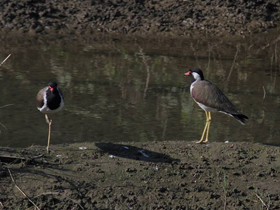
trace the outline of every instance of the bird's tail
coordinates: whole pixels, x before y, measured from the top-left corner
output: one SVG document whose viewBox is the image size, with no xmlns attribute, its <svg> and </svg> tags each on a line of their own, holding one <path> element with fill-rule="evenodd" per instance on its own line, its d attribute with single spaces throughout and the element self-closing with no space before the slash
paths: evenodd
<svg viewBox="0 0 280 210">
<path fill-rule="evenodd" d="M 244 125 L 245 124 L 245 120 L 250 118 L 247 117 L 247 116 L 240 113 L 241 114 L 232 114 L 232 116 L 236 119 L 242 124 Z"/>
</svg>

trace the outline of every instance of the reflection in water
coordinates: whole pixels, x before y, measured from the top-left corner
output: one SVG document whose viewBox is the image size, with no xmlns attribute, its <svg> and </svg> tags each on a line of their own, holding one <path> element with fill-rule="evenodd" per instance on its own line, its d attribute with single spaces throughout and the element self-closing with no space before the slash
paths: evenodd
<svg viewBox="0 0 280 210">
<path fill-rule="evenodd" d="M 65 110 L 54 116 L 53 133 L 53 143 L 92 142 L 150 141 L 171 140 L 180 140 L 191 141 L 198 140 L 202 131 L 205 118 L 204 113 L 193 101 L 189 93 L 190 80 L 181 76 L 191 67 L 198 67 L 205 71 L 205 77 L 222 89 L 239 110 L 250 118 L 247 125 L 242 126 L 232 118 L 219 113 L 213 113 L 210 137 L 211 141 L 248 141 L 278 144 L 280 102 L 279 91 L 280 87 L 278 83 L 280 60 L 277 36 L 272 33 L 263 37 L 256 37 L 249 40 L 233 41 L 201 39 L 197 40 L 183 39 L 161 39 L 149 41 L 138 39 L 98 38 L 89 42 L 81 41 L 71 42 L 67 39 L 59 41 L 37 41 L 10 39 L 1 40 L 4 44 L 0 46 L 0 60 L 4 59 L 10 52 L 13 56 L 1 68 L 0 74 L 1 100 L 0 106 L 8 104 L 15 105 L 3 108 L 0 113 L 0 122 L 6 126 L 7 130 L 2 129 L 0 145 L 5 146 L 23 147 L 35 144 L 45 145 L 46 139 L 46 124 L 36 109 L 35 98 L 38 90 L 52 80 L 56 80 L 64 93 L 65 99 Z"/>
</svg>

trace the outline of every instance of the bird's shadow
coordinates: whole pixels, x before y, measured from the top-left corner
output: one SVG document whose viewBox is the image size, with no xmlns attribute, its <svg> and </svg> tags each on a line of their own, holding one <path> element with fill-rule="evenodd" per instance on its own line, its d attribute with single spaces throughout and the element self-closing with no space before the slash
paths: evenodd
<svg viewBox="0 0 280 210">
<path fill-rule="evenodd" d="M 272 143 L 261 143 L 264 145 L 276 147 L 280 147 L 280 144 Z"/>
<path fill-rule="evenodd" d="M 114 156 L 119 157 L 136 160 L 148 162 L 153 162 L 158 163 L 160 162 L 165 163 L 180 162 L 179 158 L 178 160 L 173 158 L 168 155 L 140 148 L 134 146 L 121 144 L 107 143 L 95 143 L 96 147 L 107 153 L 108 153 L 114 157 Z"/>
</svg>

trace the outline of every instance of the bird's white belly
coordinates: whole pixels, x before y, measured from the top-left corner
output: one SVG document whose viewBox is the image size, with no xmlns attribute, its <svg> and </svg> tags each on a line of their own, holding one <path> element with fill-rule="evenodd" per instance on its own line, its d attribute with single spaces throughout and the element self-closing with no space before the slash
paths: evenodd
<svg viewBox="0 0 280 210">
<path fill-rule="evenodd" d="M 204 110 L 208 112 L 208 111 L 212 112 L 216 112 L 217 110 L 213 108 L 209 107 L 206 106 L 200 103 L 195 100 L 196 103 Z"/>
<path fill-rule="evenodd" d="M 47 107 L 46 102 L 43 107 L 37 109 L 39 110 L 39 111 L 45 114 L 54 113 L 55 113 L 61 110 L 64 106 L 64 101 L 62 100 L 60 104 L 59 108 L 58 108 L 54 110 L 52 110 Z"/>
</svg>

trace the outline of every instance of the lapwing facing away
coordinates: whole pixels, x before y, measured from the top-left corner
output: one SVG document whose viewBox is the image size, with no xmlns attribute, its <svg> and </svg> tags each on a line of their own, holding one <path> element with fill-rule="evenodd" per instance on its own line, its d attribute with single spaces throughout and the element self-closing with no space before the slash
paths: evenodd
<svg viewBox="0 0 280 210">
<path fill-rule="evenodd" d="M 56 82 L 50 82 L 47 87 L 44 88 L 39 91 L 37 95 L 37 107 L 39 111 L 45 114 L 45 119 L 49 126 L 48 138 L 47 147 L 47 152 L 49 153 L 51 129 L 52 120 L 49 119 L 48 114 L 55 113 L 61 110 L 64 106 L 64 99 L 61 91 L 58 87 Z"/>
<path fill-rule="evenodd" d="M 192 80 L 191 82 L 190 91 L 191 95 L 196 103 L 205 111 L 206 117 L 206 122 L 201 138 L 197 143 L 204 143 L 208 142 L 209 129 L 211 120 L 211 112 L 221 112 L 231 116 L 238 120 L 241 124 L 245 124 L 245 119 L 249 118 L 236 109 L 236 108 L 219 88 L 210 82 L 204 79 L 203 73 L 201 69 L 195 68 L 191 68 L 188 72 L 183 75 L 190 76 Z M 207 138 L 204 139 L 205 133 Z"/>
</svg>

